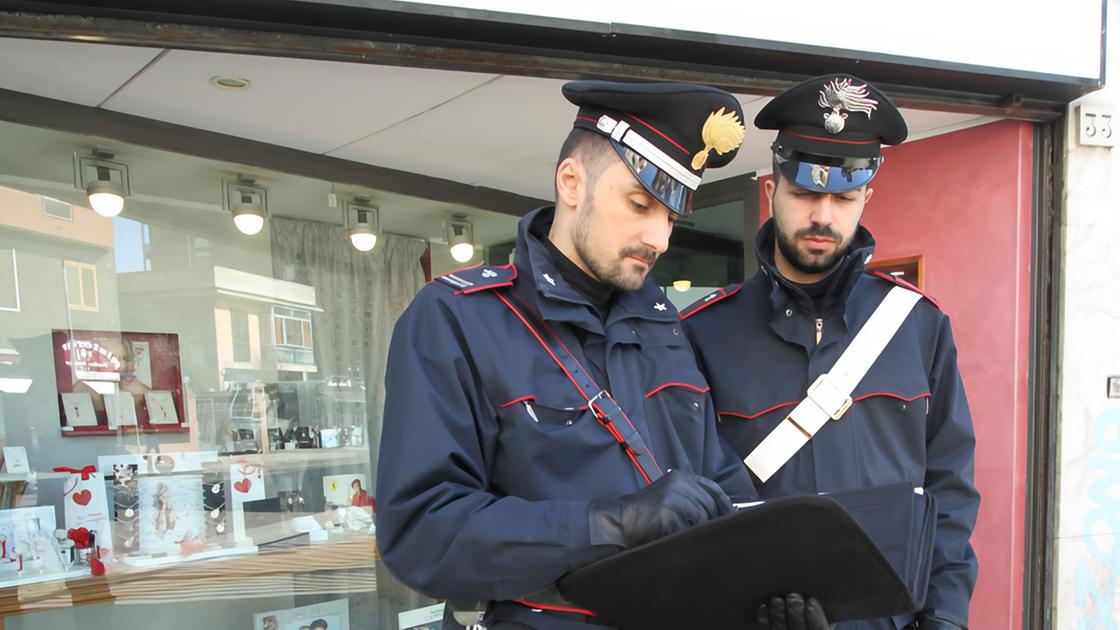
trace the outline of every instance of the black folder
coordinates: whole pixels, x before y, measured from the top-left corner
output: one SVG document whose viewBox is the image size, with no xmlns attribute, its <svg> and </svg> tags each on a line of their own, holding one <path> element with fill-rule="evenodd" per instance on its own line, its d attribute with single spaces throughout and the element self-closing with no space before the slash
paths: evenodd
<svg viewBox="0 0 1120 630">
<path fill-rule="evenodd" d="M 937 512 L 935 498 L 904 483 L 824 495 L 799 495 L 766 501 L 583 567 L 563 577 L 557 584 L 563 596 L 573 604 L 596 612 L 602 620 L 625 630 L 648 630 L 694 628 L 739 630 L 757 628 L 757 607 L 772 597 L 795 591 L 820 598 L 830 621 L 884 617 L 915 612 L 922 606 L 928 585 Z"/>
</svg>

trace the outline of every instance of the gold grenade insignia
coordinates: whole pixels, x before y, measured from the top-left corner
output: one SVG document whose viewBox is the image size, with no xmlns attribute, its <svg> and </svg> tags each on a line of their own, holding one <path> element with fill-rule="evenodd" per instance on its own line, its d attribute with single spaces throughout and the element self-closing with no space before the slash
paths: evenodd
<svg viewBox="0 0 1120 630">
<path fill-rule="evenodd" d="M 705 144 L 704 149 L 694 155 L 691 164 L 693 170 L 701 170 L 708 161 L 710 151 L 714 150 L 720 155 L 736 149 L 741 146 L 745 135 L 745 128 L 735 112 L 726 112 L 724 107 L 710 114 L 702 127 L 702 139 Z"/>
</svg>

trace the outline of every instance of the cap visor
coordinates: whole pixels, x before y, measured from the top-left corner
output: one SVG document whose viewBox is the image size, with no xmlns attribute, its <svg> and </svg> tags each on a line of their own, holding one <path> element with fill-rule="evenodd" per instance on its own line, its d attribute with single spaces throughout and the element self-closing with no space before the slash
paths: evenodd
<svg viewBox="0 0 1120 630">
<path fill-rule="evenodd" d="M 694 191 L 662 170 L 632 149 L 623 145 L 611 139 L 611 144 L 634 176 L 650 194 L 676 214 L 684 216 L 692 213 L 692 200 Z"/>
</svg>

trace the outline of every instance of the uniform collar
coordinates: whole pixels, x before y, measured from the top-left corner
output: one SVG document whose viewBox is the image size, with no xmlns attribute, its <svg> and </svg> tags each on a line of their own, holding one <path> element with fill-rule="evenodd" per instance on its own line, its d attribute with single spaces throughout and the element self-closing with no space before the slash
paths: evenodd
<svg viewBox="0 0 1120 630">
<path fill-rule="evenodd" d="M 775 223 L 772 217 L 760 229 L 756 238 L 756 252 L 760 267 L 760 272 L 771 286 L 771 300 L 775 310 L 784 310 L 793 306 L 808 313 L 813 313 L 812 300 L 802 289 L 779 273 L 774 260 L 775 238 Z M 875 240 L 870 232 L 860 224 L 857 229 L 852 245 L 838 264 L 837 268 L 829 277 L 833 281 L 826 293 L 836 305 L 841 314 L 846 313 L 845 304 L 859 278 L 865 270 L 872 257 L 875 247 Z"/>
<path fill-rule="evenodd" d="M 589 301 L 566 282 L 553 262 L 547 249 L 536 234 L 547 234 L 552 222 L 555 210 L 554 206 L 546 206 L 532 211 L 521 219 L 518 226 L 515 260 L 522 297 L 532 299 L 545 319 L 571 321 L 591 330 L 603 330 L 603 323 L 595 315 Z M 676 310 L 649 276 L 640 288 L 634 291 L 616 291 L 606 322 L 607 327 L 615 321 L 631 317 L 660 321 L 677 321 Z"/>
</svg>

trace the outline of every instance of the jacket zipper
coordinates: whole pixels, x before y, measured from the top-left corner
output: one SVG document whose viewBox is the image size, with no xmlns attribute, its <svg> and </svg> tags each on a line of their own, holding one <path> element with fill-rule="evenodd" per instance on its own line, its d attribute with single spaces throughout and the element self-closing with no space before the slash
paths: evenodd
<svg viewBox="0 0 1120 630">
<path fill-rule="evenodd" d="M 824 319 L 820 318 L 815 319 L 816 339 L 816 343 L 818 346 L 821 341 L 823 333 L 823 320 Z"/>
</svg>

